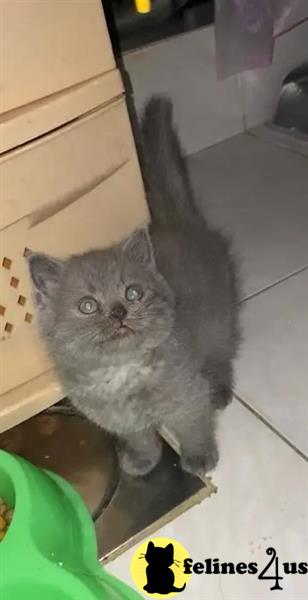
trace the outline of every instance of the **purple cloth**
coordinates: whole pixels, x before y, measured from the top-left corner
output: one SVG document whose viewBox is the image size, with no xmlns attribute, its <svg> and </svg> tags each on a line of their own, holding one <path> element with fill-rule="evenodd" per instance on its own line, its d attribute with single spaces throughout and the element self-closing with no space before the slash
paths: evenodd
<svg viewBox="0 0 308 600">
<path fill-rule="evenodd" d="M 222 79 L 243 70 L 265 67 L 271 64 L 275 37 L 304 20 L 308 18 L 308 0 L 215 0 L 215 25 L 217 69 L 218 77 Z"/>
</svg>

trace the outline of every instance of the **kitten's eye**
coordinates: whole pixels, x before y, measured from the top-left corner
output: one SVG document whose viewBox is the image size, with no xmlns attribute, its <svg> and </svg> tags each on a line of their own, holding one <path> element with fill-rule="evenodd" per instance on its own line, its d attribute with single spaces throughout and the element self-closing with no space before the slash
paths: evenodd
<svg viewBox="0 0 308 600">
<path fill-rule="evenodd" d="M 98 311 L 98 304 L 96 300 L 94 298 L 90 297 L 85 297 L 80 300 L 79 305 L 79 310 L 84 314 L 92 314 Z"/>
<path fill-rule="evenodd" d="M 143 292 L 141 287 L 137 285 L 132 285 L 126 288 L 126 299 L 131 302 L 133 302 L 140 301 L 143 295 Z"/>
</svg>

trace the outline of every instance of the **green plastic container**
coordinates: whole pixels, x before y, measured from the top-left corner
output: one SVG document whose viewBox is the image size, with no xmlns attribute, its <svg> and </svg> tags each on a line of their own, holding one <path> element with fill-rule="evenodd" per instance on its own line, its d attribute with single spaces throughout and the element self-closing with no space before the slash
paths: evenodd
<svg viewBox="0 0 308 600">
<path fill-rule="evenodd" d="M 8 600 L 141 600 L 141 596 L 105 571 L 98 562 L 95 530 L 88 511 L 80 497 L 66 481 L 52 473 L 38 469 L 24 459 L 0 450 L 0 495 L 9 507 L 15 508 L 13 519 L 4 538 L 0 543 L 0 599 Z"/>
</svg>

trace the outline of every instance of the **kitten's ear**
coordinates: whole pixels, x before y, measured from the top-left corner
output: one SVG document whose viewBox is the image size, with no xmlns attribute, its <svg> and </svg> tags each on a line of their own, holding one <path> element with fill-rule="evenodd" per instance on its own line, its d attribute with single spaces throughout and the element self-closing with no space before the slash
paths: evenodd
<svg viewBox="0 0 308 600">
<path fill-rule="evenodd" d="M 128 239 L 126 239 L 122 245 L 122 249 L 126 256 L 134 262 L 145 265 L 152 266 L 155 264 L 153 250 L 150 238 L 147 229 L 139 229 L 132 234 Z"/>
<path fill-rule="evenodd" d="M 30 252 L 26 256 L 32 281 L 37 291 L 44 295 L 46 297 L 51 297 L 55 292 L 59 284 L 61 275 L 62 274 L 65 262 L 40 253 L 34 253 Z"/>
</svg>

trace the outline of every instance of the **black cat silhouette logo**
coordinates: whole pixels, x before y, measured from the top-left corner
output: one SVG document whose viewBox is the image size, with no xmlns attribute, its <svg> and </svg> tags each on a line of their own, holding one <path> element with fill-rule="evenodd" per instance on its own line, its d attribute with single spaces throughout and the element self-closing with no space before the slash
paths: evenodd
<svg viewBox="0 0 308 600">
<path fill-rule="evenodd" d="M 137 550 L 134 555 L 131 562 L 131 572 L 132 578 L 139 590 L 153 598 L 168 598 L 183 592 L 191 576 L 184 573 L 184 559 L 189 558 L 189 554 L 183 546 L 175 540 L 167 538 L 154 538 L 149 541 L 144 542 Z"/>
<path fill-rule="evenodd" d="M 149 541 L 145 557 L 145 559 L 148 564 L 147 568 L 146 568 L 147 582 L 143 589 L 151 594 L 156 593 L 167 595 L 173 592 L 180 592 L 184 590 L 186 586 L 186 582 L 181 588 L 177 588 L 174 586 L 175 576 L 170 567 L 174 564 L 176 564 L 174 557 L 174 547 L 172 543 L 170 543 L 165 547 L 161 547 L 155 546 L 153 542 Z"/>
</svg>

